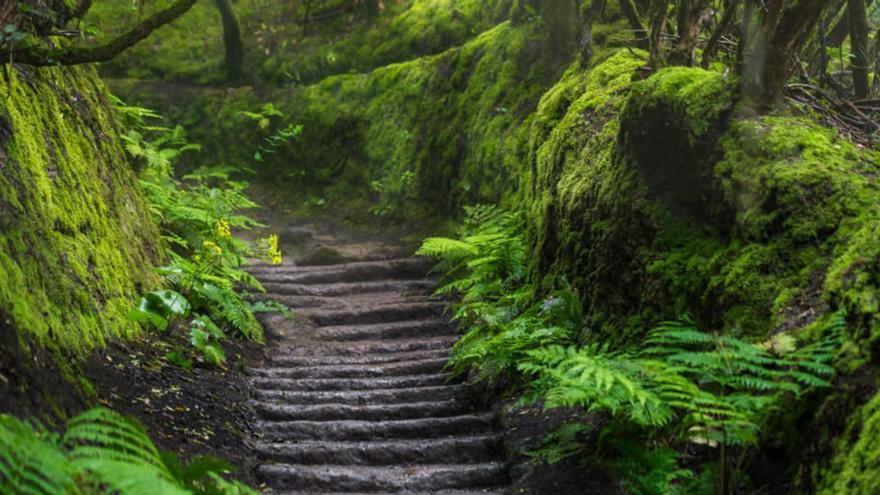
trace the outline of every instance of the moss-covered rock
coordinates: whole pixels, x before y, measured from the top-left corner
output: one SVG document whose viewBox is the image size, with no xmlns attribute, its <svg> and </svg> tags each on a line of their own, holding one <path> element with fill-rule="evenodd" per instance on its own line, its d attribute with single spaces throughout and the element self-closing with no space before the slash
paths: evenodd
<svg viewBox="0 0 880 495">
<path fill-rule="evenodd" d="M 140 187 L 121 146 L 118 123 L 104 87 L 93 68 L 45 69 L 37 70 L 14 68 L 0 84 L 0 279 L 0 315 L 17 334 L 20 345 L 35 343 L 51 350 L 57 355 L 83 355 L 83 351 L 103 345 L 109 337 L 134 335 L 138 328 L 125 317 L 136 296 L 157 282 L 151 270 L 157 257 L 158 232 L 144 203 Z"/>
<path fill-rule="evenodd" d="M 838 439 L 835 446 L 836 453 L 829 467 L 822 473 L 817 493 L 821 495 L 856 494 L 880 493 L 880 444 L 877 440 L 880 436 L 880 394 L 875 394 L 870 401 L 849 416 L 846 430 Z"/>
</svg>

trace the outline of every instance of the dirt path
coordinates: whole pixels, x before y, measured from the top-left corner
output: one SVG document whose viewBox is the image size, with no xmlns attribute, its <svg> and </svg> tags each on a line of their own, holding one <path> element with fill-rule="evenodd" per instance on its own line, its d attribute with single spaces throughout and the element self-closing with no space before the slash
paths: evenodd
<svg viewBox="0 0 880 495">
<path fill-rule="evenodd" d="M 258 474 L 275 493 L 500 493 L 507 482 L 507 468 L 501 461 L 501 437 L 494 414 L 476 409 L 464 386 L 451 380 L 444 368 L 456 336 L 454 328 L 443 315 L 443 303 L 429 296 L 433 283 L 426 278 L 426 260 L 405 258 L 320 266 L 257 266 L 251 271 L 265 284 L 268 298 L 284 303 L 297 313 L 293 319 L 274 314 L 263 318 L 267 331 L 277 339 L 265 366 L 251 370 L 258 420 L 255 430 L 261 437 L 256 449 L 262 461 Z"/>
</svg>

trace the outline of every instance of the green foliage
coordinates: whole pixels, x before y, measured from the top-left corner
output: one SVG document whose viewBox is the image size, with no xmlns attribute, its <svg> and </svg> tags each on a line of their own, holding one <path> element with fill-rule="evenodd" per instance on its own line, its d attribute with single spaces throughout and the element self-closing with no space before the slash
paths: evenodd
<svg viewBox="0 0 880 495">
<path fill-rule="evenodd" d="M 192 317 L 189 329 L 189 343 L 211 364 L 223 364 L 225 358 L 220 342 L 225 336 L 224 328 L 250 340 L 263 341 L 262 328 L 239 291 L 245 289 L 261 291 L 262 287 L 256 279 L 241 268 L 249 257 L 259 257 L 278 264 L 280 257 L 275 236 L 249 243 L 231 234 L 233 230 L 244 231 L 262 226 L 243 212 L 258 206 L 244 192 L 247 182 L 233 179 L 238 170 L 231 167 L 200 167 L 179 180 L 174 175 L 174 164 L 184 153 L 198 151 L 199 147 L 188 142 L 183 127 L 166 128 L 147 125 L 145 120 L 158 117 L 153 111 L 120 104 L 120 108 L 133 128 L 124 136 L 127 151 L 134 157 L 142 160 L 141 182 L 169 247 L 167 254 L 171 261 L 158 270 L 171 289 L 147 294 L 130 313 L 130 319 L 164 330 L 171 329 L 188 317 Z M 276 115 L 272 108 L 264 108 L 260 115 Z"/>
<path fill-rule="evenodd" d="M 835 371 L 831 364 L 843 342 L 845 318 L 839 313 L 824 322 L 813 337 L 813 343 L 799 346 L 794 338 L 783 332 L 757 345 L 724 333 L 701 332 L 691 318 L 664 322 L 652 329 L 637 348 L 615 348 L 586 329 L 579 295 L 563 282 L 539 303 L 533 303 L 535 290 L 525 279 L 520 216 L 490 207 L 471 208 L 457 239 L 429 238 L 417 253 L 437 257 L 445 278 L 438 292 L 461 296 L 453 306 L 455 315 L 467 332 L 456 345 L 451 362 L 457 373 L 475 369 L 479 379 L 493 379 L 503 374 L 524 380 L 528 388 L 525 400 L 540 400 L 546 408 L 581 407 L 591 412 L 607 414 L 612 419 L 603 437 L 627 440 L 623 443 L 610 441 L 611 466 L 622 474 L 631 493 L 663 494 L 684 488 L 683 482 L 696 477 L 691 471 L 677 466 L 677 449 L 689 444 L 705 446 L 719 452 L 720 472 L 728 476 L 732 448 L 743 451 L 758 444 L 761 428 L 784 404 L 798 399 L 805 391 L 829 387 L 828 379 Z M 583 451 L 578 438 L 587 426 L 574 424 L 552 433 L 532 456 L 555 462 Z"/>
<path fill-rule="evenodd" d="M 684 469 L 679 466 L 680 453 L 667 447 L 651 448 L 627 438 L 617 439 L 611 438 L 609 442 L 615 453 L 615 458 L 610 462 L 610 466 L 621 476 L 621 484 L 627 494 L 638 495 L 683 495 L 701 493 L 709 493 L 704 491 L 690 491 L 681 486 L 694 478 L 694 473 L 688 469 Z"/>
<path fill-rule="evenodd" d="M 141 425 L 108 409 L 96 407 L 69 420 L 66 432 L 62 435 L 49 432 L 39 425 L 23 421 L 8 415 L 0 415 L 0 492 L 26 495 L 91 494 L 108 494 L 130 495 L 159 493 L 173 495 L 256 495 L 255 491 L 240 482 L 228 481 L 221 476 L 232 468 L 218 459 L 200 456 L 185 464 L 171 454 L 161 454 L 149 438 Z"/>
<path fill-rule="evenodd" d="M 521 289 L 526 269 L 525 246 L 520 215 L 489 206 L 466 208 L 467 217 L 459 233 L 459 239 L 441 238 L 427 238 L 416 254 L 438 258 L 437 270 L 444 273 L 438 294 L 455 294 L 461 298 L 454 306 L 453 317 L 470 330 L 457 342 L 451 364 L 456 370 L 463 371 L 475 365 L 485 379 L 491 379 L 511 369 L 518 356 L 530 348 L 562 338 L 573 330 L 557 314 L 562 307 L 569 309 L 571 301 L 550 298 L 521 315 L 522 307 L 529 301 L 530 293 Z M 548 323 L 540 331 L 534 332 L 533 328 L 539 321 Z"/>
</svg>

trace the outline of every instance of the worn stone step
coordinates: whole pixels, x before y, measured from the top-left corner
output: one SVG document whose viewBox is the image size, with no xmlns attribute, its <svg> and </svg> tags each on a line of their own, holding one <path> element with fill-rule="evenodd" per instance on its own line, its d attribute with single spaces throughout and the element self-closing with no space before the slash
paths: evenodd
<svg viewBox="0 0 880 495">
<path fill-rule="evenodd" d="M 310 285 L 269 282 L 262 283 L 268 296 L 309 296 L 332 297 L 346 296 L 358 294 L 369 294 L 389 292 L 395 292 L 407 294 L 427 294 L 432 292 L 436 284 L 433 280 L 417 279 L 413 280 L 382 280 L 363 282 L 350 282 Z"/>
<path fill-rule="evenodd" d="M 378 340 L 374 339 L 350 341 L 323 341 L 318 345 L 304 346 L 299 343 L 279 346 L 275 354 L 279 356 L 302 357 L 309 357 L 326 356 L 331 357 L 352 356 L 362 356 L 370 354 L 394 354 L 404 352 L 433 351 L 450 349 L 458 338 L 453 335 L 436 337 L 403 337 L 395 339 Z"/>
<path fill-rule="evenodd" d="M 330 403 L 351 405 L 414 402 L 448 400 L 464 397 L 464 385 L 442 385 L 427 387 L 337 391 L 304 391 L 270 390 L 261 389 L 254 392 L 254 396 L 258 399 L 289 404 L 315 404 Z"/>
<path fill-rule="evenodd" d="M 339 441 L 355 441 L 389 439 L 426 438 L 446 437 L 453 435 L 475 435 L 491 431 L 495 424 L 495 416 L 491 413 L 483 412 L 441 417 L 423 417 L 412 419 L 384 420 L 356 420 L 322 421 L 303 420 L 297 421 L 261 421 L 258 425 L 265 441 L 316 440 Z"/>
<path fill-rule="evenodd" d="M 392 305 L 430 302 L 438 299 L 426 294 L 407 294 L 399 292 L 380 292 L 371 294 L 361 294 L 344 298 L 333 296 L 317 296 L 281 295 L 266 293 L 253 294 L 252 298 L 256 300 L 269 300 L 277 302 L 298 313 L 307 314 L 311 311 L 318 310 L 326 311 L 333 310 L 346 310 L 354 311 Z"/>
<path fill-rule="evenodd" d="M 408 495 L 501 495 L 505 493 L 503 487 L 496 487 L 494 488 L 487 488 L 456 490 L 408 491 L 404 492 Z M 298 491 L 273 491 L 272 493 L 278 495 L 308 495 L 318 493 L 322 495 L 377 495 L 377 492 L 360 492 L 314 491 L 310 491 L 306 492 Z"/>
<path fill-rule="evenodd" d="M 338 283 L 351 283 L 382 280 L 408 280 L 425 276 L 431 262 L 423 258 L 408 258 L 404 259 L 362 262 L 354 262 L 346 264 L 302 267 L 286 265 L 271 267 L 256 267 L 248 270 L 263 283 L 277 283 L 311 285 Z"/>
<path fill-rule="evenodd" d="M 312 322 L 319 326 L 362 325 L 436 318 L 442 315 L 445 305 L 441 302 L 406 302 L 402 303 L 382 304 L 370 307 L 359 307 L 348 309 L 304 309 L 296 312 L 300 315 L 309 317 Z"/>
<path fill-rule="evenodd" d="M 387 404 L 353 405 L 333 403 L 306 405 L 292 405 L 271 401 L 254 400 L 253 404 L 257 413 L 262 419 L 291 421 L 298 420 L 330 421 L 337 420 L 369 420 L 410 419 L 422 417 L 439 417 L 460 415 L 472 412 L 472 406 L 466 402 L 455 400 L 448 400 Z"/>
<path fill-rule="evenodd" d="M 434 374 L 440 372 L 446 365 L 448 359 L 442 358 L 422 359 L 387 363 L 367 364 L 339 364 L 310 367 L 277 367 L 255 368 L 251 370 L 253 375 L 271 378 L 360 378 L 394 376 L 420 374 Z"/>
<path fill-rule="evenodd" d="M 451 352 L 449 348 L 421 350 L 412 351 L 378 353 L 351 355 L 315 355 L 307 356 L 285 355 L 272 356 L 269 360 L 272 365 L 290 367 L 338 365 L 343 364 L 377 364 L 426 359 L 433 359 L 448 358 Z"/>
<path fill-rule="evenodd" d="M 446 321 L 438 318 L 427 319 L 355 324 L 341 324 L 322 327 L 316 330 L 315 337 L 320 340 L 333 341 L 349 341 L 429 337 L 451 337 L 455 335 L 455 328 Z"/>
<path fill-rule="evenodd" d="M 449 374 L 443 373 L 436 374 L 408 375 L 374 378 L 327 378 L 311 379 L 254 377 L 250 379 L 252 386 L 258 390 L 319 391 L 346 390 L 362 390 L 440 386 L 449 383 L 452 378 Z"/>
<path fill-rule="evenodd" d="M 500 446 L 500 435 L 479 435 L 446 438 L 370 441 L 341 441 L 337 442 L 313 441 L 278 443 L 262 443 L 257 445 L 257 452 L 264 458 L 279 462 L 298 464 L 376 465 L 434 464 L 446 462 L 453 459 L 458 463 L 483 462 L 494 457 Z"/>
<path fill-rule="evenodd" d="M 506 477 L 505 467 L 499 463 L 483 463 L 477 464 L 426 465 L 408 466 L 355 466 L 339 465 L 263 464 L 258 469 L 259 475 L 271 486 L 281 488 L 294 488 L 311 492 L 318 490 L 351 491 L 413 491 L 418 490 L 429 491 L 497 486 L 505 481 Z"/>
</svg>

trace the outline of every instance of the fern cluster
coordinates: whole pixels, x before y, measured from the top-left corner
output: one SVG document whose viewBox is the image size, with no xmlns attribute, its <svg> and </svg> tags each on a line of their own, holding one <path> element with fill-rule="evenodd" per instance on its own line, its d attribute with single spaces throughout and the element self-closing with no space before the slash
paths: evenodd
<svg viewBox="0 0 880 495">
<path fill-rule="evenodd" d="M 454 316 L 466 331 L 456 344 L 451 362 L 455 372 L 477 371 L 477 377 L 488 381 L 504 375 L 518 379 L 527 389 L 524 401 L 541 401 L 546 408 L 577 407 L 612 418 L 602 437 L 611 456 L 608 462 L 621 476 L 627 492 L 641 494 L 705 493 L 708 475 L 727 478 L 721 486 L 731 487 L 731 451 L 746 452 L 758 443 L 761 430 L 773 413 L 808 390 L 827 387 L 834 370 L 831 364 L 842 341 L 845 323 L 842 313 L 829 316 L 814 343 L 799 346 L 794 338 L 782 332 L 765 343 L 752 343 L 724 334 L 701 331 L 689 317 L 658 324 L 636 348 L 613 348 L 584 331 L 584 314 L 580 298 L 563 279 L 556 290 L 541 299 L 526 278 L 525 242 L 519 215 L 491 207 L 472 208 L 457 238 L 428 238 L 417 253 L 437 258 L 444 281 L 437 293 L 459 296 L 453 306 Z M 551 434 L 533 456 L 552 462 L 584 451 L 579 440 L 587 425 L 569 424 Z M 678 466 L 677 455 L 685 446 L 699 446 L 718 453 L 718 462 L 703 468 L 704 477 Z"/>
<path fill-rule="evenodd" d="M 191 343 L 207 362 L 221 365 L 225 359 L 220 342 L 229 331 L 247 339 L 262 342 L 263 330 L 242 294 L 243 290 L 263 291 L 262 285 L 242 268 L 247 259 L 259 257 L 271 262 L 280 263 L 280 254 L 275 236 L 249 243 L 233 235 L 232 231 L 244 231 L 262 226 L 244 212 L 258 206 L 244 192 L 248 184 L 232 177 L 242 171 L 231 167 L 201 167 L 179 180 L 175 176 L 174 163 L 185 153 L 198 151 L 199 147 L 188 142 L 183 127 L 167 128 L 147 125 L 145 120 L 159 118 L 154 112 L 116 102 L 132 129 L 123 137 L 130 155 L 141 162 L 140 180 L 168 247 L 169 263 L 159 270 L 166 282 L 167 289 L 146 294 L 129 315 L 134 320 L 165 331 L 187 324 Z"/>
<path fill-rule="evenodd" d="M 524 312 L 524 308 L 532 298 L 531 287 L 523 283 L 527 268 L 525 243 L 521 216 L 493 206 L 467 207 L 467 216 L 457 239 L 433 237 L 424 241 L 417 254 L 438 259 L 435 270 L 443 274 L 442 282 L 436 294 L 455 295 L 460 298 L 453 306 L 453 318 L 469 331 L 456 343 L 451 363 L 456 370 L 462 371 L 474 367 L 485 379 L 492 379 L 513 369 L 520 355 L 528 349 L 565 339 L 571 331 L 570 325 L 555 314 L 562 305 L 557 306 L 555 298 L 550 297 L 544 307 L 535 306 Z M 539 331 L 533 331 L 536 326 L 544 327 Z"/>
<path fill-rule="evenodd" d="M 142 494 L 193 495 L 254 495 L 258 493 L 242 483 L 225 479 L 222 475 L 231 469 L 224 461 L 208 457 L 198 457 L 185 464 L 171 454 L 161 454 L 149 438 L 141 425 L 108 409 L 98 408 L 84 412 L 71 420 L 64 434 L 51 433 L 37 424 L 23 421 L 8 415 L 0 415 L 0 493 L 11 493 L 24 495 L 97 494 L 137 495 Z"/>
</svg>

